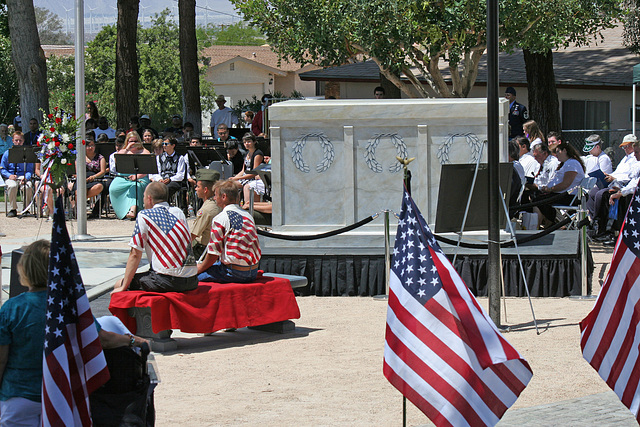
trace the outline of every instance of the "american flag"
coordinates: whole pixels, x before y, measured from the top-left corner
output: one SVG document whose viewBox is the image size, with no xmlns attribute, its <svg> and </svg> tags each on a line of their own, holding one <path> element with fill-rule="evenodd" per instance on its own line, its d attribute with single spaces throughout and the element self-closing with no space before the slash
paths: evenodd
<svg viewBox="0 0 640 427">
<path fill-rule="evenodd" d="M 502 336 L 466 286 L 440 248 L 420 212 L 405 188 L 396 237 L 391 271 L 383 372 L 387 379 L 437 425 L 495 425 L 507 409 L 512 405 L 531 379 L 532 372 L 528 364 Z"/>
<path fill-rule="evenodd" d="M 45 426 L 81 426 L 91 425 L 89 394 L 106 382 L 110 378 L 107 366 L 75 256 L 66 227 L 61 196 L 55 203 L 49 270 L 43 368 L 42 409 L 42 421 Z"/>
<path fill-rule="evenodd" d="M 640 318 L 640 309 L 638 305 L 640 294 L 640 193 L 636 190 L 628 210 L 606 279 L 599 294 L 594 308 L 580 324 L 581 332 L 581 345 L 583 356 L 618 396 L 624 405 L 628 407 L 639 422 L 640 394 L 638 389 L 640 381 L 640 359 L 639 354 L 640 336 L 637 332 Z"/>
<path fill-rule="evenodd" d="M 255 224 L 252 219 L 246 217 L 240 213 L 229 209 L 224 211 L 221 215 L 227 215 L 227 221 L 219 222 L 214 219 L 211 231 L 211 239 L 208 249 L 220 255 L 225 264 L 255 265 L 260 261 L 261 252 Z M 228 236 L 224 244 L 224 235 Z"/>
<path fill-rule="evenodd" d="M 191 236 L 186 221 L 178 218 L 165 207 L 155 207 L 141 212 L 135 226 L 132 238 L 133 244 L 140 248 L 145 248 L 145 242 L 143 236 L 146 234 L 148 245 L 164 268 L 181 268 L 187 256 L 187 248 L 190 244 Z M 148 234 L 141 229 L 141 224 L 149 230 Z"/>
</svg>

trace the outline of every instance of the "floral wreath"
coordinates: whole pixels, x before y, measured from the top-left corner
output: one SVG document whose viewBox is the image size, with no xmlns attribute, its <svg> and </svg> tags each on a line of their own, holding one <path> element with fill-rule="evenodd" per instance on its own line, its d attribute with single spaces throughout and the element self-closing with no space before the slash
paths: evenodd
<svg viewBox="0 0 640 427">
<path fill-rule="evenodd" d="M 397 156 L 401 158 L 407 158 L 407 148 L 405 143 L 401 136 L 396 133 L 391 133 L 389 134 L 375 134 L 368 142 L 364 156 L 366 163 L 371 170 L 376 173 L 381 173 L 383 170 L 382 166 L 377 160 L 375 154 L 376 149 L 382 138 L 389 138 L 396 149 Z M 397 163 L 389 167 L 389 172 L 394 173 L 399 172 L 402 168 L 401 163 Z"/>
<path fill-rule="evenodd" d="M 57 107 L 54 107 L 54 114 L 46 114 L 42 109 L 43 117 L 42 125 L 44 130 L 40 135 L 38 139 L 37 144 L 40 149 L 36 154 L 40 158 L 43 170 L 49 170 L 53 186 L 58 187 L 62 185 L 66 179 L 67 171 L 75 162 L 77 153 L 76 148 L 77 133 L 80 128 L 81 122 L 72 115 L 66 113 Z M 81 144 L 85 144 L 84 139 Z"/>
<path fill-rule="evenodd" d="M 310 169 L 309 167 L 302 157 L 302 152 L 308 138 L 317 138 L 323 150 L 323 154 L 324 156 L 322 161 L 316 165 L 316 169 L 319 174 L 327 170 L 333 162 L 335 157 L 335 153 L 333 145 L 323 132 L 319 133 L 310 133 L 303 135 L 294 142 L 292 153 L 292 159 L 297 169 L 304 173 L 309 173 Z"/>
</svg>

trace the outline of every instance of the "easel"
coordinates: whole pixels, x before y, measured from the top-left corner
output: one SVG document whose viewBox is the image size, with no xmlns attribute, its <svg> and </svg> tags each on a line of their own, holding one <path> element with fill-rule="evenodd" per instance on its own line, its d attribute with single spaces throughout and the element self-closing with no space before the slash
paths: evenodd
<svg viewBox="0 0 640 427">
<path fill-rule="evenodd" d="M 23 172 L 24 174 L 23 178 L 26 177 L 26 172 L 27 164 L 36 163 L 40 162 L 35 153 L 33 146 L 15 145 L 9 149 L 8 162 L 16 165 L 16 170 L 18 164 L 23 163 Z M 25 196 L 23 200 L 23 210 L 22 215 L 24 215 L 28 207 L 26 203 L 26 190 L 27 184 L 26 179 L 23 179 L 23 193 Z"/>
<path fill-rule="evenodd" d="M 136 204 L 136 217 L 141 208 L 138 204 L 138 182 L 137 174 L 158 174 L 156 156 L 152 154 L 116 154 L 115 157 L 117 172 L 123 174 L 130 174 L 134 175 Z"/>
</svg>

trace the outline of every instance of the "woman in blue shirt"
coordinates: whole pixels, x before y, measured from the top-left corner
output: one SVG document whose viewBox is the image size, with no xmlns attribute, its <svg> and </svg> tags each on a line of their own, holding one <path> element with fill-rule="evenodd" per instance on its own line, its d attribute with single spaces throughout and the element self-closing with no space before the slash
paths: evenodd
<svg viewBox="0 0 640 427">
<path fill-rule="evenodd" d="M 42 261 L 49 258 L 50 243 L 45 240 L 38 240 L 27 247 L 17 266 L 21 284 L 28 288 L 28 292 L 23 293 L 6 301 L 0 309 L 0 411 L 3 425 L 27 425 L 40 426 L 41 413 L 42 361 L 45 330 L 48 264 Z"/>
</svg>

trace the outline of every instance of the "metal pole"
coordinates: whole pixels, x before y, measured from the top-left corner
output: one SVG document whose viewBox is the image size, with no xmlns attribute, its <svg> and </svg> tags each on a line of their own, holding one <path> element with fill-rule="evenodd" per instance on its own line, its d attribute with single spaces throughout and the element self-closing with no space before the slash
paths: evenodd
<svg viewBox="0 0 640 427">
<path fill-rule="evenodd" d="M 588 247 L 587 228 L 586 226 L 582 226 L 579 231 L 580 240 L 581 258 L 581 280 L 582 290 L 581 295 L 584 297 L 588 296 L 587 279 L 587 255 Z M 586 202 L 586 197 L 581 197 L 581 204 L 580 209 L 577 213 L 579 222 L 585 219 L 587 215 Z"/>
<path fill-rule="evenodd" d="M 488 151 L 488 205 L 489 224 L 488 261 L 488 281 L 489 315 L 496 325 L 500 326 L 500 290 L 501 286 L 499 232 L 500 199 L 499 180 L 499 124 L 498 51 L 498 0 L 487 0 L 487 67 L 488 71 L 487 88 L 487 110 L 488 114 L 487 129 Z"/>
<path fill-rule="evenodd" d="M 634 134 L 635 136 L 636 118 L 636 85 L 635 82 L 632 86 L 632 134 Z"/>
<path fill-rule="evenodd" d="M 389 210 L 384 210 L 384 228 L 385 250 L 385 295 L 389 296 L 390 267 L 391 269 L 390 250 L 390 235 L 389 214 Z"/>
<path fill-rule="evenodd" d="M 75 0 L 76 14 L 75 39 L 75 114 L 81 123 L 78 137 L 76 161 L 77 191 L 76 203 L 77 215 L 77 234 L 73 240 L 80 240 L 91 238 L 87 233 L 86 196 L 86 153 L 85 146 L 79 142 L 85 139 L 85 123 L 84 119 L 85 103 L 84 58 L 84 0 Z"/>
</svg>

